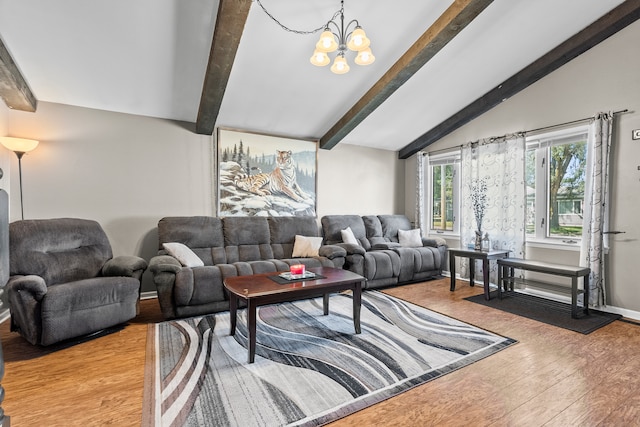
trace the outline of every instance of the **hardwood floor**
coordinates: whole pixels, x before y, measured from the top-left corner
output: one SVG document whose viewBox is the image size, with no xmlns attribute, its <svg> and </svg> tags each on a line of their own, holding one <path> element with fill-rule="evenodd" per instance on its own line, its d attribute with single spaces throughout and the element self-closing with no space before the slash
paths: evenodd
<svg viewBox="0 0 640 427">
<path fill-rule="evenodd" d="M 517 340 L 518 344 L 485 359 L 331 424 L 335 426 L 391 425 L 488 426 L 640 426 L 640 325 L 617 321 L 588 335 L 567 331 L 469 302 L 462 298 L 483 292 L 481 287 L 470 288 L 466 282 L 459 282 L 455 292 L 449 292 L 448 278 L 385 290 L 390 294 Z M 10 333 L 8 320 L 0 325 L 0 331 L 6 364 L 4 381 L 5 395 L 3 407 L 13 426 L 139 426 L 141 416 L 147 324 L 162 320 L 156 299 L 141 301 L 141 314 L 121 331 L 65 348 L 43 349 L 32 346 L 15 333 Z"/>
</svg>

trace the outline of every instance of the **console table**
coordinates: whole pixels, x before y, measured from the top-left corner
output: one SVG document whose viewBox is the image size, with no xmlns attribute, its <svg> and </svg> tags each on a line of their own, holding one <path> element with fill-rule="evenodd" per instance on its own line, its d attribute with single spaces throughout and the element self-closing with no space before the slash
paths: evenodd
<svg viewBox="0 0 640 427">
<path fill-rule="evenodd" d="M 502 286 L 508 287 L 512 290 L 515 282 L 524 283 L 528 283 L 553 290 L 565 292 L 568 290 L 566 286 L 534 280 L 515 278 L 514 269 L 529 271 L 571 278 L 571 312 L 572 318 L 578 318 L 579 309 L 577 305 L 577 300 L 578 294 L 583 293 L 584 297 L 582 310 L 585 315 L 589 315 L 589 282 L 590 268 L 586 267 L 554 264 L 545 262 L 512 258 L 512 259 L 497 260 L 499 273 L 498 280 L 498 288 L 500 299 L 502 296 Z M 578 279 L 582 277 L 583 281 L 583 289 L 578 289 Z"/>
<path fill-rule="evenodd" d="M 448 248 L 450 268 L 451 282 L 450 290 L 455 291 L 455 282 L 456 278 L 455 273 L 455 256 L 467 258 L 470 260 L 469 272 L 470 286 L 474 287 L 475 269 L 475 260 L 482 260 L 483 270 L 484 296 L 486 300 L 490 300 L 489 281 L 489 269 L 490 261 L 507 258 L 509 257 L 509 250 L 494 250 L 484 251 L 469 249 L 462 249 Z"/>
</svg>

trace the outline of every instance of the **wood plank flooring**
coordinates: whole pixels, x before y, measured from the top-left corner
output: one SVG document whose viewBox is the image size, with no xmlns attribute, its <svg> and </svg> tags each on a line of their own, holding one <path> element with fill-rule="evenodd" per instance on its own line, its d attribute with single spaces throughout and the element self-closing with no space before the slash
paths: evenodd
<svg viewBox="0 0 640 427">
<path fill-rule="evenodd" d="M 331 424 L 331 426 L 585 426 L 640 426 L 640 325 L 617 321 L 588 335 L 568 331 L 462 300 L 483 291 L 481 287 L 470 288 L 466 282 L 459 282 L 455 292 L 449 292 L 448 278 L 387 289 L 390 294 L 497 333 L 516 339 L 519 343 L 492 356 Z M 17 333 L 10 333 L 8 320 L 0 325 L 0 332 L 6 364 L 3 385 L 5 389 L 4 411 L 11 417 L 11 426 L 139 426 L 141 418 L 147 324 L 162 321 L 157 300 L 141 301 L 141 314 L 121 331 L 66 348 L 44 349 L 29 345 Z"/>
</svg>

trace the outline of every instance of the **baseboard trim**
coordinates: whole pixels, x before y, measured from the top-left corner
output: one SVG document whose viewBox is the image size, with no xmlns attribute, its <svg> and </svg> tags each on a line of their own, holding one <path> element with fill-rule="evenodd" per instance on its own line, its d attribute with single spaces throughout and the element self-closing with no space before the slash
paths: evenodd
<svg viewBox="0 0 640 427">
<path fill-rule="evenodd" d="M 0 323 L 2 323 L 10 318 L 10 313 L 9 308 L 3 308 L 1 309 L 0 310 Z"/>
<path fill-rule="evenodd" d="M 140 298 L 141 300 L 152 299 L 156 299 L 157 297 L 157 291 L 145 291 L 147 292 L 142 292 Z"/>
</svg>

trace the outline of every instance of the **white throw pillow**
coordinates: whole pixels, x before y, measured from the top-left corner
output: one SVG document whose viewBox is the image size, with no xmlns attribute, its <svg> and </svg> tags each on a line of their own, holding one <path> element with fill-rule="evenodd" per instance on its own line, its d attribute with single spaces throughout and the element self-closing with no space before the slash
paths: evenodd
<svg viewBox="0 0 640 427">
<path fill-rule="evenodd" d="M 319 256 L 318 252 L 320 247 L 322 243 L 323 237 L 309 237 L 300 235 L 296 235 L 293 250 L 292 257 L 312 257 Z"/>
<path fill-rule="evenodd" d="M 350 227 L 345 228 L 347 229 L 341 230 L 341 234 L 343 242 L 345 243 L 349 243 L 354 244 L 359 246 L 360 244 L 359 242 L 356 238 L 353 232 Z"/>
<path fill-rule="evenodd" d="M 188 267 L 193 267 L 204 266 L 203 261 L 188 247 L 181 243 L 174 242 L 170 243 L 163 243 L 163 247 L 169 254 L 177 259 L 183 266 Z"/>
<path fill-rule="evenodd" d="M 398 230 L 398 239 L 401 246 L 406 247 L 421 247 L 423 246 L 420 229 L 414 229 L 410 230 Z"/>
</svg>

